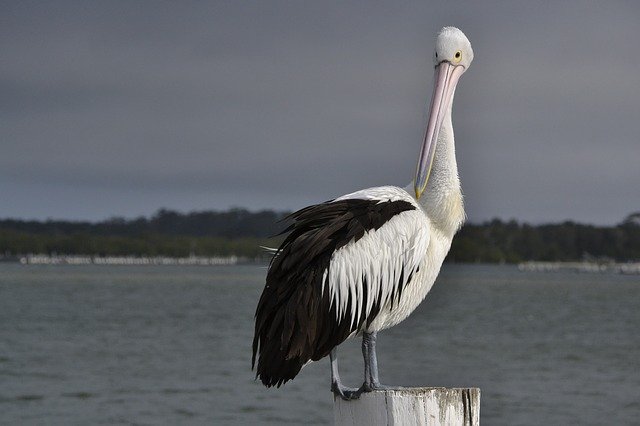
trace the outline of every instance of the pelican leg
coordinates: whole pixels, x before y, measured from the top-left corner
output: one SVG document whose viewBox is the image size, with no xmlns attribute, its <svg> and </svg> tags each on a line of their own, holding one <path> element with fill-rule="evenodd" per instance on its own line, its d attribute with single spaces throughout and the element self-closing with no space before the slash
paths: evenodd
<svg viewBox="0 0 640 426">
<path fill-rule="evenodd" d="M 362 388 L 358 389 L 345 387 L 341 382 L 338 370 L 338 365 L 337 348 L 333 348 L 330 353 L 331 373 L 331 389 L 334 394 L 345 400 L 358 399 L 363 390 Z"/>
<path fill-rule="evenodd" d="M 368 392 L 378 390 L 391 389 L 387 386 L 381 385 L 379 380 L 376 349 L 377 332 L 367 333 L 363 333 L 362 350 L 364 359 L 365 373 L 365 381 L 361 389 L 365 392 Z"/>
</svg>

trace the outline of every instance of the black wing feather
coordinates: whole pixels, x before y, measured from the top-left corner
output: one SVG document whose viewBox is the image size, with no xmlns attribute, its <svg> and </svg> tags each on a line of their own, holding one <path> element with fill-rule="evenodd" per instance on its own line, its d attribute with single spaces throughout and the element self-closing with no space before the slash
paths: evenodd
<svg viewBox="0 0 640 426">
<path fill-rule="evenodd" d="M 253 345 L 252 368 L 257 364 L 257 376 L 267 386 L 279 386 L 296 376 L 306 362 L 322 358 L 354 332 L 360 330 L 364 323 L 370 324 L 381 309 L 378 302 L 366 318 L 364 302 L 359 322 L 352 325 L 350 319 L 337 320 L 335 304 L 331 305 L 328 291 L 323 291 L 323 274 L 329 269 L 332 253 L 350 242 L 360 240 L 368 230 L 376 230 L 394 216 L 404 211 L 416 209 L 409 201 L 389 201 L 348 199 L 309 206 L 288 216 L 292 223 L 283 233 L 289 233 L 271 261 L 264 289 L 256 309 Z M 365 300 L 368 287 L 363 278 Z M 349 304 L 357 302 L 349 300 Z"/>
</svg>

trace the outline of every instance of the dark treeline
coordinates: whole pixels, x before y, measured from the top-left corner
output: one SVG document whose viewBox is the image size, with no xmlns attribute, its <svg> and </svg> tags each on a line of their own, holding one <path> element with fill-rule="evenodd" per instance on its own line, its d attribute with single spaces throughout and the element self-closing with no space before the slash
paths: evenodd
<svg viewBox="0 0 640 426">
<path fill-rule="evenodd" d="M 103 236 L 122 236 L 127 237 L 154 234 L 184 236 L 237 238 L 251 237 L 264 238 L 276 234 L 283 227 L 278 222 L 285 217 L 286 213 L 266 210 L 257 212 L 251 212 L 245 209 L 236 208 L 226 211 L 208 211 L 183 213 L 162 209 L 150 218 L 140 217 L 135 219 L 113 218 L 99 222 L 87 222 L 58 220 L 38 221 L 29 221 L 10 219 L 0 220 L 0 229 L 17 231 L 35 234 L 65 235 L 76 234 L 87 234 Z"/>
<path fill-rule="evenodd" d="M 533 226 L 526 224 L 520 224 L 514 221 L 506 222 L 495 220 L 478 225 L 469 223 L 463 227 L 454 239 L 448 260 L 459 262 L 501 262 L 512 263 L 529 260 L 544 261 L 607 260 L 625 261 L 640 260 L 640 212 L 627 217 L 623 222 L 616 226 L 600 227 L 569 222 Z"/>
<path fill-rule="evenodd" d="M 265 255 L 260 246 L 277 246 L 282 237 L 270 238 L 280 232 L 285 225 L 282 221 L 287 213 L 269 211 L 251 212 L 243 208 L 220 212 L 213 211 L 182 213 L 162 209 L 150 218 L 123 219 L 115 218 L 100 222 L 0 220 L 0 253 L 7 257 L 36 253 L 120 255 L 179 256 L 197 255 L 202 256 L 235 255 L 253 257 Z M 512 263 L 526 260 L 561 261 L 588 259 L 606 259 L 625 261 L 640 259 L 640 212 L 629 216 L 617 226 L 600 227 L 570 222 L 533 226 L 512 221 L 507 222 L 496 220 L 480 224 L 466 224 L 454 240 L 448 260 L 458 262 L 503 262 Z"/>
<path fill-rule="evenodd" d="M 265 250 L 260 246 L 272 246 L 279 243 L 279 238 L 269 238 L 282 231 L 285 213 L 269 211 L 251 212 L 245 209 L 233 209 L 221 212 L 213 211 L 183 213 L 162 209 L 150 218 L 141 217 L 134 219 L 114 218 L 99 222 L 66 221 L 62 220 L 30 221 L 10 219 L 0 220 L 0 255 L 11 257 L 27 254 L 80 254 L 121 256 L 125 255 L 166 256 L 182 257 L 191 255 L 204 256 L 222 256 L 235 255 L 251 257 L 265 256 Z"/>
</svg>

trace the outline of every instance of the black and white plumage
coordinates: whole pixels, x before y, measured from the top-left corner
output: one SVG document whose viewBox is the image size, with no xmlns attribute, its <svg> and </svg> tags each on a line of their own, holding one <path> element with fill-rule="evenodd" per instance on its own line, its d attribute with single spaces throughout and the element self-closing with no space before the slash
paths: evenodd
<svg viewBox="0 0 640 426">
<path fill-rule="evenodd" d="M 405 189 L 392 186 L 376 187 L 355 192 L 324 203 L 307 207 L 292 214 L 287 236 L 271 261 L 264 290 L 257 306 L 252 364 L 257 367 L 257 375 L 266 386 L 279 386 L 295 377 L 306 363 L 332 355 L 332 390 L 344 398 L 357 398 L 361 392 L 380 388 L 375 351 L 376 333 L 403 321 L 424 298 L 434 283 L 455 233 L 465 219 L 456 161 L 451 118 L 451 103 L 458 78 L 468 67 L 473 57 L 469 42 L 460 30 L 446 26 L 438 35 L 436 50 L 436 78 L 428 125 L 414 182 Z M 365 382 L 359 390 L 351 390 L 340 384 L 335 348 L 346 339 L 363 333 L 363 353 L 365 357 Z"/>
<path fill-rule="evenodd" d="M 404 195 L 406 199 L 382 198 L 375 199 L 343 198 L 305 208 L 291 215 L 293 223 L 285 232 L 290 232 L 270 265 L 265 288 L 257 309 L 254 348 L 260 345 L 262 354 L 269 353 L 275 355 L 267 358 L 262 355 L 257 366 L 263 384 L 278 386 L 285 381 L 293 378 L 307 361 L 321 359 L 353 333 L 369 327 L 384 306 L 397 304 L 407 283 L 419 267 L 420 256 L 426 251 L 428 236 L 421 224 L 423 213 L 407 193 L 397 188 L 389 187 L 386 192 Z M 406 233 L 406 238 L 396 238 L 396 231 L 404 225 L 410 227 L 415 231 Z M 371 262 L 367 257 L 380 247 L 379 260 Z M 354 263 L 354 256 L 363 257 Z M 396 221 L 400 226 L 391 228 Z M 387 268 L 394 261 L 394 267 Z"/>
</svg>

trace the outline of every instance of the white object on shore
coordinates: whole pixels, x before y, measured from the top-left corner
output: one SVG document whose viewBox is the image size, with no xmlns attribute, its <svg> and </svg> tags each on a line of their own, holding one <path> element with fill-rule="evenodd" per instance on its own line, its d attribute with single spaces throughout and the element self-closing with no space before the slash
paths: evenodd
<svg viewBox="0 0 640 426">
<path fill-rule="evenodd" d="M 640 274 L 640 262 L 629 262 L 625 263 L 609 262 L 591 262 L 587 261 L 577 262 L 547 262 L 530 261 L 518 263 L 518 270 L 525 272 L 554 272 L 563 271 L 585 273 L 608 273 L 631 274 Z"/>
<path fill-rule="evenodd" d="M 183 257 L 151 256 L 153 257 L 141 256 L 119 256 L 75 255 L 50 255 L 40 254 L 38 255 L 28 255 L 20 258 L 20 263 L 30 265 L 87 265 L 91 264 L 98 265 L 163 265 L 196 266 L 234 265 L 247 259 L 235 256 L 221 257 L 201 257 L 197 256 Z"/>
<path fill-rule="evenodd" d="M 415 425 L 436 426 L 478 426 L 480 419 L 480 388 L 439 388 L 421 387 L 378 391 L 362 394 L 358 400 L 346 401 L 339 398 L 334 398 L 334 420 L 336 426 L 370 426 L 383 425 L 396 426 L 400 425 L 407 426 Z"/>
</svg>

